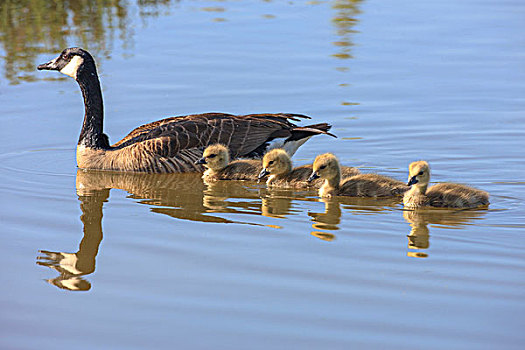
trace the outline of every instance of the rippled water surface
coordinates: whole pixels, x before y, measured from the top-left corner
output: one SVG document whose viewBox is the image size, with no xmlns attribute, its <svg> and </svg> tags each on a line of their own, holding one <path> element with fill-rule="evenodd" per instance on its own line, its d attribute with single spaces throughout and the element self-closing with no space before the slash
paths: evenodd
<svg viewBox="0 0 525 350">
<path fill-rule="evenodd" d="M 0 148 L 1 234 L 0 349 L 25 349 L 67 347 L 79 349 L 199 348 L 268 349 L 430 348 L 521 349 L 525 346 L 525 156 L 525 40 L 525 4 L 521 1 L 472 0 L 460 1 L 168 1 L 58 1 L 0 2 Z M 344 164 L 406 180 L 408 163 L 422 158 L 431 162 L 434 182 L 453 181 L 467 183 L 492 193 L 489 210 L 404 212 L 400 202 L 339 198 L 321 202 L 312 191 L 268 190 L 263 184 L 235 182 L 204 185 L 198 174 L 148 175 L 77 171 L 74 152 L 83 114 L 81 93 L 75 82 L 55 72 L 36 72 L 35 66 L 54 57 L 65 47 L 75 45 L 89 49 L 97 60 L 105 101 L 105 129 L 114 143 L 138 125 L 167 116 L 213 111 L 245 114 L 259 112 L 296 112 L 310 115 L 315 122 L 330 122 L 339 139 L 317 136 L 304 145 L 294 157 L 295 164 L 307 164 L 320 152 L 334 151 Z"/>
</svg>

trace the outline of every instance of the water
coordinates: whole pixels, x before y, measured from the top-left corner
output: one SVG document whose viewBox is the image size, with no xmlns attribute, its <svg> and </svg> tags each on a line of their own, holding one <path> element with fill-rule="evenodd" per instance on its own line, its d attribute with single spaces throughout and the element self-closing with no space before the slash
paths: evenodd
<svg viewBox="0 0 525 350">
<path fill-rule="evenodd" d="M 174 347 L 191 348 L 462 348 L 524 348 L 525 216 L 524 140 L 525 80 L 523 37 L 525 6 L 521 1 L 464 1 L 387 2 L 353 1 L 271 2 L 261 1 L 151 1 L 145 2 L 101 1 L 94 5 L 40 1 L 0 2 L 0 114 L 2 119 L 0 157 L 3 286 L 0 290 L 0 348 L 32 349 L 59 345 L 81 349 Z M 309 163 L 319 152 L 334 151 L 344 163 L 405 180 L 410 161 L 424 158 L 432 164 L 434 181 L 462 181 L 492 193 L 490 209 L 473 211 L 436 211 L 419 214 L 403 212 L 399 202 L 341 198 L 321 202 L 312 191 L 268 190 L 259 184 L 237 183 L 202 184 L 198 174 L 144 175 L 76 171 L 74 156 L 83 110 L 79 89 L 73 81 L 54 72 L 35 72 L 35 66 L 56 56 L 65 46 L 86 46 L 97 59 L 105 101 L 105 129 L 114 143 L 138 125 L 167 116 L 212 111 L 236 113 L 293 112 L 310 114 L 316 122 L 331 122 L 339 139 L 317 136 L 296 153 L 295 164 Z"/>
</svg>

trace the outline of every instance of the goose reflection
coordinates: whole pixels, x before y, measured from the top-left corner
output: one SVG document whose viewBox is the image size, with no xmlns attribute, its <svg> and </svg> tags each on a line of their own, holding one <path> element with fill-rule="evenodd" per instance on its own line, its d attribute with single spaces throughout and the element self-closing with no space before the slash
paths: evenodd
<svg viewBox="0 0 525 350">
<path fill-rule="evenodd" d="M 453 229 L 459 229 L 473 221 L 482 218 L 485 214 L 487 210 L 459 210 L 437 209 L 420 209 L 418 210 L 407 210 L 403 211 L 403 215 L 406 221 L 410 224 L 411 230 L 408 236 L 408 249 L 407 256 L 411 257 L 422 258 L 428 257 L 428 253 L 421 251 L 430 248 L 430 231 L 428 225 L 438 225 Z"/>
<path fill-rule="evenodd" d="M 56 252 L 44 250 L 40 251 L 41 256 L 37 257 L 37 264 L 54 269 L 59 273 L 58 277 L 46 280 L 50 283 L 60 288 L 73 291 L 88 291 L 91 287 L 91 283 L 82 277 L 90 274 L 95 271 L 96 257 L 103 237 L 102 228 L 102 211 L 103 203 L 109 198 L 109 189 L 104 189 L 84 195 L 79 195 L 80 205 L 82 211 L 81 220 L 83 224 L 83 231 L 84 235 L 80 243 L 77 253 Z"/>
<path fill-rule="evenodd" d="M 232 221 L 214 213 L 244 213 L 258 214 L 260 207 L 256 190 L 245 188 L 242 183 L 234 181 L 220 181 L 210 185 L 203 184 L 200 173 L 162 174 L 123 173 L 100 171 L 90 171 L 78 170 L 77 175 L 77 195 L 87 194 L 106 189 L 119 189 L 130 193 L 129 198 L 138 200 L 138 204 L 147 204 L 152 212 L 167 215 L 177 219 L 203 222 L 226 223 L 241 223 L 238 221 Z"/>
<path fill-rule="evenodd" d="M 96 259 L 103 236 L 102 223 L 104 201 L 108 200 L 111 189 L 120 189 L 129 193 L 128 198 L 136 199 L 138 203 L 148 205 L 151 212 L 167 215 L 177 219 L 194 221 L 220 223 L 233 223 L 253 225 L 263 225 L 252 222 L 231 220 L 220 215 L 226 213 L 261 215 L 261 205 L 257 187 L 250 187 L 235 181 L 220 181 L 211 185 L 204 185 L 200 174 L 143 174 L 77 170 L 76 189 L 82 213 L 80 218 L 83 225 L 83 237 L 76 253 L 42 250 L 37 258 L 37 264 L 56 270 L 60 275 L 47 281 L 62 289 L 73 291 L 86 291 L 91 289 L 91 283 L 84 278 L 95 271 Z"/>
</svg>

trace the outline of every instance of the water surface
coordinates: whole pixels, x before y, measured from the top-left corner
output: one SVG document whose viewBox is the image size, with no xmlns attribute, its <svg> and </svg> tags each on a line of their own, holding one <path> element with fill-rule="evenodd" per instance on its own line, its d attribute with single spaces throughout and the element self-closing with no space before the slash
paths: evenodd
<svg viewBox="0 0 525 350">
<path fill-rule="evenodd" d="M 404 1 L 393 3 L 342 0 L 302 2 L 232 1 L 99 1 L 95 4 L 54 1 L 1 2 L 0 32 L 0 181 L 4 287 L 0 291 L 0 348 L 13 349 L 61 346 L 83 349 L 156 347 L 261 349 L 298 348 L 523 348 L 525 319 L 525 211 L 524 112 L 525 108 L 524 25 L 525 6 L 520 1 Z M 293 158 L 297 165 L 309 163 L 319 152 L 334 151 L 343 163 L 405 180 L 409 162 L 424 158 L 432 164 L 434 182 L 451 181 L 467 183 L 492 193 L 489 210 L 403 212 L 400 201 L 341 198 L 320 201 L 312 191 L 268 190 L 263 184 L 232 182 L 204 185 L 198 174 L 153 175 L 79 171 L 75 165 L 75 148 L 83 112 L 81 94 L 75 82 L 55 72 L 36 72 L 35 66 L 54 57 L 65 47 L 75 45 L 90 49 L 97 61 L 105 100 L 106 132 L 114 143 L 136 126 L 168 116 L 213 111 L 244 114 L 259 112 L 298 112 L 332 124 L 338 139 L 319 136 L 306 143 Z"/>
</svg>

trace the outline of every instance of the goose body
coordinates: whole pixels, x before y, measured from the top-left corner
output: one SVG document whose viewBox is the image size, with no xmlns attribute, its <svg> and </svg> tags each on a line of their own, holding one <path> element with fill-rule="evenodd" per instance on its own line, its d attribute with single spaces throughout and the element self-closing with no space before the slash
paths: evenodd
<svg viewBox="0 0 525 350">
<path fill-rule="evenodd" d="M 312 173 L 313 166 L 310 164 L 292 168 L 292 161 L 288 153 L 282 149 L 273 149 L 264 155 L 263 160 L 263 169 L 259 175 L 259 180 L 269 174 L 267 182 L 266 182 L 268 186 L 282 187 L 303 187 L 312 186 L 318 189 L 322 184 L 324 180 L 320 179 L 308 182 L 308 178 Z M 351 176 L 359 174 L 360 172 L 357 168 L 351 167 L 341 167 L 342 176 Z"/>
<path fill-rule="evenodd" d="M 339 162 L 333 154 L 328 153 L 317 156 L 314 162 L 312 172 L 308 181 L 319 179 L 324 179 L 324 183 L 319 190 L 319 197 L 345 196 L 360 197 L 392 197 L 401 196 L 409 188 L 404 183 L 386 176 L 375 174 L 359 174 L 345 178 L 341 181 L 341 172 Z"/>
<path fill-rule="evenodd" d="M 418 161 L 410 164 L 409 169 L 409 178 L 408 185 L 411 186 L 410 190 L 404 194 L 403 201 L 405 208 L 433 207 L 440 208 L 473 208 L 489 205 L 489 193 L 466 185 L 453 183 L 441 183 L 428 187 L 430 176 L 430 168 L 427 162 L 423 161 Z"/>
<path fill-rule="evenodd" d="M 257 180 L 257 174 L 261 171 L 262 167 L 261 160 L 251 159 L 240 159 L 230 162 L 229 151 L 224 145 L 216 144 L 207 147 L 204 151 L 202 157 L 195 163 L 202 164 L 208 169 L 203 174 L 203 180 L 207 182 L 219 180 Z"/>
<path fill-rule="evenodd" d="M 232 158 L 261 158 L 266 151 L 273 147 L 284 147 L 292 154 L 311 137 L 318 134 L 326 134 L 336 137 L 328 132 L 331 126 L 325 123 L 300 127 L 293 123 L 308 116 L 284 113 L 272 114 L 255 114 L 238 116 L 224 113 L 207 113 L 167 118 L 138 127 L 117 143 L 110 145 L 107 135 L 103 133 L 103 107 L 102 94 L 94 60 L 88 52 L 80 48 L 67 48 L 59 56 L 51 61 L 38 66 L 38 70 L 57 70 L 75 79 L 79 85 L 84 99 L 85 113 L 83 124 L 77 147 L 77 164 L 79 168 L 90 169 L 160 173 L 202 171 L 202 165 L 196 164 L 206 146 L 217 143 L 221 143 L 229 148 Z"/>
</svg>

